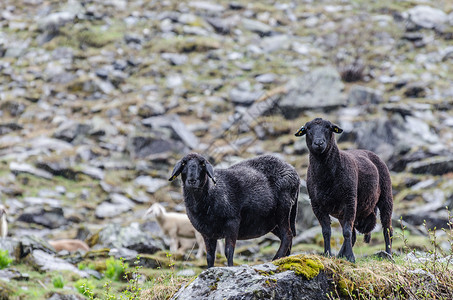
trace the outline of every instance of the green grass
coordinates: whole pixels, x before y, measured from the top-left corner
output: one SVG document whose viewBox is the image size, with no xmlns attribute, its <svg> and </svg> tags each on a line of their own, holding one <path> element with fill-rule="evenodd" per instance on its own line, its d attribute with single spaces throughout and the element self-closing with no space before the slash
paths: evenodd
<svg viewBox="0 0 453 300">
<path fill-rule="evenodd" d="M 4 250 L 0 249 L 0 269 L 3 269 L 8 267 L 13 260 L 13 259 L 9 257 L 9 252 L 8 250 Z"/>
<path fill-rule="evenodd" d="M 57 275 L 57 276 L 52 278 L 52 283 L 55 288 L 60 288 L 60 289 L 64 287 L 65 281 L 64 283 L 64 279 L 61 275 Z"/>
</svg>

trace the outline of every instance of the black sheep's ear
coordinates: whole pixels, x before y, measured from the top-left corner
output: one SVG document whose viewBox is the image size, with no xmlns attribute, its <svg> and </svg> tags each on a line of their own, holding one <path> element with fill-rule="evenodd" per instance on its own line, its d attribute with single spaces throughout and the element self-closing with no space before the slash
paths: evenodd
<svg viewBox="0 0 453 300">
<path fill-rule="evenodd" d="M 205 165 L 207 173 L 209 177 L 214 182 L 212 183 L 216 184 L 216 181 L 214 175 L 214 170 L 212 166 L 209 162 L 206 162 Z"/>
<path fill-rule="evenodd" d="M 333 125 L 332 124 L 331 129 L 333 132 L 338 134 L 344 132 L 342 131 L 344 130 L 339 127 L 335 125 Z"/>
<path fill-rule="evenodd" d="M 170 179 L 169 177 L 169 181 L 172 181 L 179 176 L 183 169 L 185 165 L 185 163 L 181 161 L 177 162 L 173 170 Z"/>
<path fill-rule="evenodd" d="M 306 129 L 303 125 L 295 134 L 295 136 L 299 136 L 298 137 L 305 135 L 307 130 Z"/>
</svg>

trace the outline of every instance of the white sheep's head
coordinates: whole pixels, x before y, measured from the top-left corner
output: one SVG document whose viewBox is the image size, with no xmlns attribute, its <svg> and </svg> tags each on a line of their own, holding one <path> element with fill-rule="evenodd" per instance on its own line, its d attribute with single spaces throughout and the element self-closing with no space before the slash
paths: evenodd
<svg viewBox="0 0 453 300">
<path fill-rule="evenodd" d="M 144 217 L 149 215 L 153 218 L 159 217 L 159 216 L 163 215 L 166 211 L 164 207 L 160 204 L 158 203 L 154 203 L 145 213 Z"/>
<path fill-rule="evenodd" d="M 309 122 L 308 122 L 297 131 L 295 135 L 299 137 L 300 136 L 306 135 L 306 140 L 307 146 L 310 152 L 316 155 L 320 155 L 326 152 L 326 149 L 330 148 L 331 143 L 334 143 L 333 133 L 340 133 L 344 130 L 330 122 L 331 121 L 320 119 L 322 118 L 317 118 Z"/>
<path fill-rule="evenodd" d="M 187 155 L 177 162 L 170 177 L 169 181 L 173 180 L 181 174 L 183 185 L 187 187 L 194 188 L 202 188 L 206 183 L 209 177 L 215 184 L 216 182 L 214 176 L 214 170 L 212 166 L 205 158 L 200 155 L 196 153 L 192 153 Z"/>
</svg>

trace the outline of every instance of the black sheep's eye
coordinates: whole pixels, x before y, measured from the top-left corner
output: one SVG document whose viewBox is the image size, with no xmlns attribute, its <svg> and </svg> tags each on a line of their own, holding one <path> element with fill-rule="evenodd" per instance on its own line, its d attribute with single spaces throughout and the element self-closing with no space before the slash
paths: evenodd
<svg viewBox="0 0 453 300">
<path fill-rule="evenodd" d="M 205 167 L 205 163 L 202 163 L 201 166 L 204 167 Z"/>
</svg>

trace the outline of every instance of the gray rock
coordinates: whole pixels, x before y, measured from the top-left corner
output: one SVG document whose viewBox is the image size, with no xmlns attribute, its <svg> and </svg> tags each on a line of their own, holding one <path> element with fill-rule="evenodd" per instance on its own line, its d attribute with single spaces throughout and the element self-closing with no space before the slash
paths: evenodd
<svg viewBox="0 0 453 300">
<path fill-rule="evenodd" d="M 147 118 L 155 116 L 163 115 L 165 112 L 165 108 L 161 103 L 157 102 L 150 102 L 140 106 L 138 109 L 138 115 L 143 118 Z"/>
<path fill-rule="evenodd" d="M 238 88 L 234 88 L 230 91 L 229 96 L 230 100 L 234 103 L 240 105 L 246 105 L 246 106 L 250 105 L 262 95 L 264 93 L 261 91 L 255 91 L 245 90 Z"/>
<path fill-rule="evenodd" d="M 35 206 L 39 207 L 47 205 L 48 206 L 57 208 L 61 208 L 61 200 L 56 199 L 47 197 L 25 197 L 23 200 L 26 205 L 29 206 Z"/>
<path fill-rule="evenodd" d="M 38 237 L 34 235 L 24 235 L 19 238 L 17 246 L 14 251 L 15 255 L 18 260 L 22 259 L 37 250 L 40 250 L 46 253 L 55 254 L 55 249 L 45 240 Z"/>
<path fill-rule="evenodd" d="M 63 208 L 59 207 L 45 208 L 37 206 L 28 206 L 24 211 L 16 220 L 28 223 L 34 223 L 51 229 L 55 229 L 68 224 L 68 220 L 64 216 Z"/>
<path fill-rule="evenodd" d="M 439 137 L 435 132 L 431 130 L 429 125 L 421 119 L 408 116 L 404 119 L 395 114 L 391 119 L 382 118 L 355 123 L 353 131 L 357 134 L 356 142 L 358 147 L 376 152 L 384 161 L 388 161 L 392 157 L 398 159 L 401 153 L 408 153 L 413 147 L 422 147 L 427 144 L 436 146 L 439 142 Z M 419 160 L 416 157 L 412 158 L 409 157 L 407 162 L 415 160 Z M 401 169 L 400 165 L 397 169 Z"/>
<path fill-rule="evenodd" d="M 414 24 L 423 28 L 432 29 L 440 26 L 448 22 L 448 17 L 446 13 L 439 9 L 424 5 L 417 5 L 406 12 L 409 21 L 413 22 Z"/>
<path fill-rule="evenodd" d="M 244 28 L 250 31 L 257 33 L 261 36 L 267 36 L 271 34 L 272 32 L 272 27 L 259 21 L 258 21 L 245 18 L 243 19 L 242 20 L 242 24 Z"/>
<path fill-rule="evenodd" d="M 123 259 L 127 262 L 136 260 L 138 254 L 140 254 L 137 251 L 125 248 L 114 248 L 109 251 L 109 256 L 112 256 L 118 259 L 122 258 Z"/>
<path fill-rule="evenodd" d="M 68 122 L 63 122 L 57 129 L 54 134 L 53 137 L 69 142 L 74 142 L 77 137 L 85 135 L 89 132 L 91 128 L 90 125 L 84 124 L 74 121 L 66 121 Z"/>
<path fill-rule="evenodd" d="M 37 21 L 38 25 L 38 28 L 43 31 L 56 31 L 61 27 L 68 23 L 72 22 L 75 18 L 75 14 L 71 12 L 65 11 L 61 11 L 63 12 L 56 12 L 49 15 Z"/>
<path fill-rule="evenodd" d="M 96 180 L 103 180 L 105 176 L 105 174 L 103 170 L 102 169 L 87 165 L 81 165 L 80 168 L 80 172 Z"/>
<path fill-rule="evenodd" d="M 419 227 L 426 226 L 428 230 L 432 230 L 435 228 L 439 230 L 443 229 L 449 229 L 448 225 L 449 221 L 447 214 L 441 214 L 431 211 L 423 211 L 425 212 L 419 210 L 418 212 L 405 214 L 401 216 L 404 221 L 413 226 Z"/>
<path fill-rule="evenodd" d="M 82 277 L 86 278 L 90 275 L 84 271 L 80 270 L 75 266 L 63 260 L 41 250 L 35 250 L 26 258 L 27 262 L 37 269 L 44 272 L 47 271 L 70 271 L 77 274 Z"/>
<path fill-rule="evenodd" d="M 258 82 L 266 84 L 271 83 L 273 83 L 277 78 L 276 74 L 272 73 L 264 73 L 266 74 L 262 74 L 255 77 L 255 80 Z"/>
<path fill-rule="evenodd" d="M 193 299 L 264 299 L 329 299 L 328 294 L 332 291 L 331 282 L 322 270 L 315 278 L 308 280 L 301 276 L 296 275 L 293 271 L 278 272 L 276 266 L 271 263 L 253 266 L 244 265 L 236 267 L 214 267 L 204 271 L 191 283 L 181 288 L 171 299 L 175 300 L 180 299 L 188 300 Z"/>
<path fill-rule="evenodd" d="M 413 98 L 421 98 L 426 96 L 427 92 L 426 87 L 426 83 L 422 82 L 414 82 L 406 85 L 404 93 L 405 96 Z"/>
<path fill-rule="evenodd" d="M 354 85 L 350 90 L 348 97 L 348 104 L 354 106 L 358 105 L 373 104 L 375 105 L 380 103 L 383 101 L 382 92 L 367 87 L 356 85 Z"/>
<path fill-rule="evenodd" d="M 237 15 L 233 15 L 227 18 L 209 18 L 209 17 L 205 19 L 209 25 L 210 24 L 213 27 L 216 32 L 223 34 L 229 34 L 234 27 L 240 22 L 241 18 Z"/>
<path fill-rule="evenodd" d="M 198 139 L 192 132 L 188 130 L 186 126 L 181 120 L 178 115 L 174 114 L 169 115 L 152 117 L 142 120 L 142 124 L 146 126 L 150 126 L 152 128 L 168 128 L 172 129 L 172 135 L 182 141 L 191 149 L 196 149 L 199 143 Z"/>
<path fill-rule="evenodd" d="M 36 167 L 52 174 L 56 176 L 60 176 L 73 180 L 76 178 L 77 172 L 76 172 L 68 166 L 66 162 L 62 161 L 40 161 L 36 163 Z"/>
<path fill-rule="evenodd" d="M 104 247 L 113 248 L 125 248 L 137 251 L 139 253 L 145 253 L 152 254 L 165 248 L 162 242 L 143 232 L 138 223 L 132 223 L 127 226 L 120 224 L 109 224 L 99 232 L 99 244 Z"/>
<path fill-rule="evenodd" d="M 52 179 L 54 176 L 50 173 L 46 171 L 42 170 L 36 168 L 31 165 L 24 163 L 11 162 L 10 165 L 10 170 L 13 174 L 17 175 L 18 174 L 25 173 L 33 175 L 39 177 L 47 179 Z"/>
<path fill-rule="evenodd" d="M 154 193 L 161 188 L 168 185 L 168 181 L 163 179 L 155 178 L 153 178 L 150 176 L 141 175 L 134 180 L 134 184 L 139 186 L 143 186 L 146 187 L 147 192 L 151 193 L 152 194 Z"/>
<path fill-rule="evenodd" d="M 5 101 L 1 104 L 0 105 L 0 109 L 4 111 L 9 113 L 11 116 L 16 117 L 20 116 L 25 110 L 26 108 L 25 104 L 19 101 Z"/>
<path fill-rule="evenodd" d="M 169 157 L 173 153 L 179 153 L 183 152 L 186 148 L 182 142 L 177 141 L 170 139 L 166 139 L 154 137 L 136 136 L 130 139 L 128 148 L 130 153 L 133 158 L 146 158 L 151 159 L 155 157 L 158 158 L 164 158 Z"/>
<path fill-rule="evenodd" d="M 73 145 L 68 142 L 61 140 L 53 138 L 42 136 L 30 140 L 27 144 L 35 149 L 40 149 L 51 150 L 59 152 L 61 151 L 73 149 Z"/>
<path fill-rule="evenodd" d="M 110 200 L 112 203 L 123 204 L 131 207 L 131 209 L 134 205 L 133 201 L 132 201 L 127 197 L 121 194 L 115 193 L 114 193 L 110 195 Z"/>
<path fill-rule="evenodd" d="M 12 238 L 6 237 L 4 238 L 0 238 L 0 249 L 9 251 L 8 252 L 8 256 L 11 258 L 15 259 L 15 250 L 19 245 L 19 244 L 18 240 Z M 1 275 L 0 277 L 1 279 Z"/>
<path fill-rule="evenodd" d="M 279 104 L 280 107 L 285 117 L 292 119 L 297 117 L 304 111 L 312 109 L 329 109 L 345 105 L 346 100 L 342 92 L 344 85 L 341 80 L 340 75 L 336 69 L 329 67 L 325 67 L 316 69 L 302 77 L 293 80 L 287 84 L 287 94 L 283 96 Z"/>
<path fill-rule="evenodd" d="M 225 9 L 222 5 L 213 3 L 209 1 L 191 1 L 187 4 L 191 7 L 197 10 L 203 10 L 208 11 L 214 13 L 219 13 L 224 11 Z"/>
<path fill-rule="evenodd" d="M 124 203 L 116 203 L 105 201 L 96 207 L 95 214 L 95 216 L 100 219 L 102 219 L 111 218 L 119 215 L 132 209 L 132 206 L 128 204 Z"/>
<path fill-rule="evenodd" d="M 280 35 L 276 35 L 268 37 L 262 38 L 261 41 L 260 45 L 263 50 L 265 53 L 269 53 L 280 50 L 286 50 L 290 48 L 291 44 L 291 40 L 289 36 L 284 34 L 278 34 Z"/>
<path fill-rule="evenodd" d="M 1 280 L 7 281 L 9 282 L 10 280 L 21 281 L 27 281 L 31 278 L 30 277 L 27 273 L 22 273 L 16 269 L 8 268 L 10 269 L 4 269 L 0 270 L 0 276 Z"/>
<path fill-rule="evenodd" d="M 163 59 L 167 60 L 173 65 L 183 65 L 187 63 L 188 61 L 188 57 L 186 54 L 170 53 L 162 53 L 161 56 Z"/>
<path fill-rule="evenodd" d="M 124 35 L 124 39 L 127 44 L 131 43 L 140 44 L 142 43 L 142 36 L 139 35 L 135 33 L 127 33 Z"/>
<path fill-rule="evenodd" d="M 177 74 L 171 74 L 166 76 L 166 87 L 170 89 L 175 89 L 182 86 L 184 82 L 184 78 L 181 75 Z"/>
<path fill-rule="evenodd" d="M 453 154 L 448 157 L 437 157 L 429 158 L 419 161 L 413 162 L 408 164 L 407 168 L 409 172 L 416 174 L 422 174 L 441 175 L 453 172 Z"/>
<path fill-rule="evenodd" d="M 10 122 L 6 123 L 0 124 L 0 135 L 3 135 L 9 133 L 13 131 L 15 131 L 23 129 L 23 128 L 20 124 L 12 122 Z"/>
<path fill-rule="evenodd" d="M 52 296 L 46 299 L 48 300 L 83 300 L 87 299 L 83 296 L 79 294 L 67 294 L 67 292 L 63 293 L 57 292 L 53 292 Z"/>
</svg>

